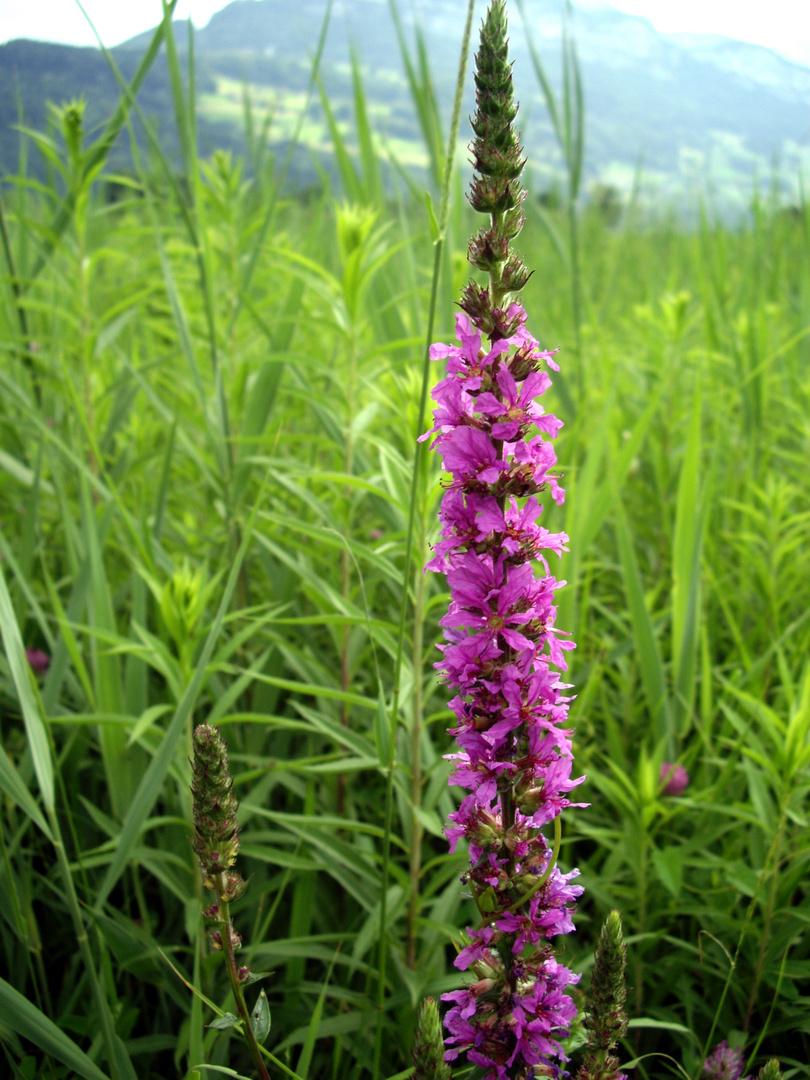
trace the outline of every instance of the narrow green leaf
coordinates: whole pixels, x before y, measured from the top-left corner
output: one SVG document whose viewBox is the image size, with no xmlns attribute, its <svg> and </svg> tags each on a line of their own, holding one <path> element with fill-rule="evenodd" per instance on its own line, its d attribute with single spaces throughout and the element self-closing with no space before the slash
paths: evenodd
<svg viewBox="0 0 810 1080">
<path fill-rule="evenodd" d="M 82 1051 L 78 1045 L 58 1028 L 47 1016 L 4 980 L 0 977 L 0 1012 L 4 1024 L 45 1052 L 56 1058 L 86 1080 L 109 1080 L 108 1076 Z"/>
<path fill-rule="evenodd" d="M 0 630 L 7 659 L 21 708 L 29 747 L 46 812 L 54 810 L 54 781 L 53 764 L 48 733 L 41 715 L 33 686 L 31 673 L 3 573 L 0 566 Z"/>
<path fill-rule="evenodd" d="M 7 796 L 28 815 L 28 816 L 52 842 L 53 835 L 40 809 L 31 793 L 19 775 L 4 749 L 0 746 L 0 787 Z"/>
<path fill-rule="evenodd" d="M 377 710 L 375 716 L 375 738 L 379 763 L 382 768 L 386 768 L 389 760 L 391 735 L 390 724 L 386 707 L 382 684 L 380 684 L 379 689 Z"/>
<path fill-rule="evenodd" d="M 656 742 L 663 738 L 667 746 L 667 756 L 671 759 L 674 749 L 670 720 L 663 665 L 651 618 L 646 606 L 639 568 L 633 548 L 628 522 L 618 491 L 614 487 L 615 494 L 616 532 L 625 589 L 642 684 L 653 725 L 653 735 Z"/>
<path fill-rule="evenodd" d="M 430 228 L 431 238 L 434 243 L 439 239 L 440 235 L 439 224 L 435 212 L 430 192 L 425 191 L 425 201 L 428 214 Z"/>
<path fill-rule="evenodd" d="M 251 1078 L 246 1077 L 232 1069 L 227 1067 L 207 1064 L 197 1064 L 191 1072 L 196 1072 L 200 1070 L 204 1070 L 231 1077 L 235 1080 L 251 1080 Z"/>
<path fill-rule="evenodd" d="M 81 495 L 83 533 L 86 543 L 91 574 L 89 608 L 91 626 L 103 633 L 116 633 L 116 625 L 112 599 L 104 565 L 100 536 L 107 533 L 107 525 L 98 524 L 87 484 L 83 482 Z M 134 782 L 126 752 L 126 732 L 115 726 L 102 726 L 99 730 L 99 740 L 114 813 L 119 819 L 123 818 L 134 790 Z M 94 634 L 90 641 L 94 675 L 95 704 L 99 711 L 121 715 L 124 711 L 124 693 L 119 659 L 108 650 L 101 649 Z M 111 502 L 104 510 L 105 517 L 110 518 L 115 507 Z"/>
<path fill-rule="evenodd" d="M 327 988 L 331 978 L 337 953 L 330 966 L 309 1023 L 306 1037 L 297 1064 L 296 1071 L 303 1080 L 307 1080 L 313 1052 L 320 1028 Z"/>
<path fill-rule="evenodd" d="M 683 865 L 681 852 L 674 848 L 664 848 L 653 851 L 653 863 L 657 874 L 660 880 L 671 895 L 676 898 L 680 895 L 683 878 Z"/>
<path fill-rule="evenodd" d="M 5 451 L 0 450 L 0 469 L 4 471 L 24 487 L 30 488 L 34 485 L 36 478 L 34 471 Z M 38 483 L 40 489 L 48 494 L 53 495 L 54 490 L 51 484 L 40 479 Z"/>
<path fill-rule="evenodd" d="M 158 751 L 152 759 L 141 781 L 130 806 L 115 853 L 98 892 L 95 908 L 101 910 L 113 887 L 125 869 L 151 810 L 158 798 L 164 781 L 171 765 L 182 733 L 191 716 L 226 615 L 253 532 L 257 511 L 262 502 L 267 483 L 266 479 L 246 528 L 238 551 L 234 559 L 217 613 L 207 637 L 190 682 L 166 731 Z"/>
<path fill-rule="evenodd" d="M 692 420 L 678 487 L 675 530 L 673 545 L 672 629 L 673 681 L 674 689 L 673 722 L 676 735 L 682 735 L 691 712 L 695 695 L 700 609 L 700 571 L 706 515 L 701 503 L 700 480 L 701 426 L 701 393 L 698 385 L 692 405 Z"/>
</svg>

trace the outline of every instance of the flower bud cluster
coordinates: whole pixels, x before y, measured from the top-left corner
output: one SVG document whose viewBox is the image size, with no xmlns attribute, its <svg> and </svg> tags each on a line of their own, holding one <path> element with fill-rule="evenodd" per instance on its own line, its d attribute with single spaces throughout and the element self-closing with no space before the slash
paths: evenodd
<svg viewBox="0 0 810 1080">
<path fill-rule="evenodd" d="M 451 1070 L 444 1060 L 443 1054 L 442 1027 L 436 1002 L 429 996 L 422 1003 L 419 1009 L 412 1056 L 414 1067 L 411 1080 L 451 1080 Z"/>
<path fill-rule="evenodd" d="M 199 859 L 202 872 L 208 877 L 228 872 L 234 864 L 239 846 L 239 835 L 236 815 L 238 804 L 232 792 L 233 782 L 229 772 L 226 746 L 217 729 L 210 725 L 203 724 L 196 727 L 193 736 L 192 787 L 194 830 L 192 846 Z M 229 877 L 238 878 L 236 873 Z"/>
<path fill-rule="evenodd" d="M 231 953 L 241 947 L 241 936 L 234 928 L 229 912 L 229 904 L 244 895 L 248 884 L 233 867 L 239 848 L 239 834 L 236 816 L 239 805 L 232 791 L 233 781 L 229 771 L 226 745 L 216 727 L 203 724 L 196 727 L 193 736 L 192 785 L 194 832 L 190 842 L 199 860 L 205 886 L 216 893 L 217 901 L 203 911 L 204 917 L 217 925 L 208 933 L 213 951 L 222 951 L 225 945 Z M 240 982 L 249 977 L 249 968 L 240 969 Z"/>
<path fill-rule="evenodd" d="M 618 1059 L 611 1051 L 627 1033 L 628 1023 L 624 1007 L 627 993 L 625 980 L 626 954 L 620 915 L 615 909 L 609 915 L 602 929 L 595 952 L 589 999 L 589 1009 L 584 1020 L 584 1026 L 588 1034 L 587 1044 L 588 1048 L 576 1080 L 627 1080 L 626 1074 L 621 1072 Z"/>
</svg>

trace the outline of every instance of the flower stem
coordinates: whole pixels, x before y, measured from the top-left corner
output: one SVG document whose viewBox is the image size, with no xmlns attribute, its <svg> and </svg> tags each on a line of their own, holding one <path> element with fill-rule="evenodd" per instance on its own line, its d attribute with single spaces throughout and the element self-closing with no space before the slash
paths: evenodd
<svg viewBox="0 0 810 1080">
<path fill-rule="evenodd" d="M 231 921 L 229 903 L 223 896 L 226 886 L 226 875 L 222 872 L 213 877 L 216 895 L 223 952 L 226 960 L 226 968 L 235 1006 L 244 1026 L 244 1035 L 256 1068 L 261 1080 L 270 1080 L 252 1025 L 249 1012 L 245 1000 L 242 986 L 240 982 L 231 933 Z"/>
<path fill-rule="evenodd" d="M 515 911 L 521 907 L 543 886 L 550 876 L 557 862 L 561 845 L 561 838 L 562 828 L 559 814 L 554 820 L 555 839 L 551 857 L 545 871 L 524 895 L 506 909 L 509 913 Z"/>
<path fill-rule="evenodd" d="M 409 899 L 406 932 L 406 964 L 412 970 L 416 965 L 416 921 L 419 911 L 419 894 L 423 829 L 418 815 L 422 801 L 422 765 L 421 744 L 423 728 L 423 613 L 426 584 L 424 574 L 417 571 L 414 605 L 412 662 L 413 672 L 413 706 L 411 732 L 410 790 L 412 807 L 409 864 Z M 419 535 L 424 538 L 426 529 L 422 528 Z M 424 550 L 420 550 L 420 561 L 423 561 Z M 420 546 L 424 549 L 424 540 Z"/>
</svg>

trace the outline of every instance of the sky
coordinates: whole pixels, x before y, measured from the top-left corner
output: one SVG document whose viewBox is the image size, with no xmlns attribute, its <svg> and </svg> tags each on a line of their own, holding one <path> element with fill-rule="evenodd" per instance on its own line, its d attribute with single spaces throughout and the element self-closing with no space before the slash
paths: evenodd
<svg viewBox="0 0 810 1080">
<path fill-rule="evenodd" d="M 645 16 L 662 32 L 685 32 L 718 34 L 766 46 L 797 62 L 810 66 L 810 0 L 768 0 L 767 4 L 750 0 L 609 0 L 613 6 L 629 14 Z M 75 0 L 0 0 L 0 43 L 19 37 L 25 37 L 76 45 L 92 45 L 96 42 L 88 23 Z M 112 46 L 156 25 L 161 15 L 161 0 L 83 0 L 83 5 L 105 44 Z M 183 18 L 190 16 L 198 27 L 205 26 L 212 14 L 226 5 L 227 0 L 179 0 L 176 17 Z"/>
</svg>

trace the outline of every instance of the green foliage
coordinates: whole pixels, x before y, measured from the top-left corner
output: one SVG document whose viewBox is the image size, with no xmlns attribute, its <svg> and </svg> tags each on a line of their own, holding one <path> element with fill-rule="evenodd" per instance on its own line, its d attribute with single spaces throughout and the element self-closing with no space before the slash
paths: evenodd
<svg viewBox="0 0 810 1080">
<path fill-rule="evenodd" d="M 53 142 L 53 181 L 42 185 L 22 172 L 4 189 L 0 361 L 0 714 L 0 965 L 0 1042 L 14 1076 L 148 1078 L 251 1073 L 251 1061 L 223 1017 L 236 1012 L 222 968 L 207 952 L 200 873 L 191 844 L 190 763 L 195 724 L 222 726 L 240 809 L 240 866 L 252 884 L 233 912 L 244 932 L 244 964 L 262 972 L 267 1010 L 250 994 L 272 1075 L 358 1080 L 371 1074 L 379 1018 L 382 1076 L 399 1075 L 410 1059 L 418 1001 L 458 986 L 452 944 L 472 915 L 458 883 L 464 856 L 449 856 L 441 828 L 458 795 L 446 787 L 449 713 L 431 667 L 443 597 L 422 567 L 433 532 L 440 477 L 415 453 L 434 240 L 423 205 L 404 181 L 386 190 L 364 135 L 345 147 L 345 191 L 292 200 L 256 141 L 254 169 L 222 153 L 193 165 L 194 105 L 173 65 L 176 113 L 190 168 L 180 181 L 157 143 L 114 205 L 104 201 L 107 141 Z M 554 389 L 567 424 L 557 446 L 567 489 L 565 516 L 548 506 L 546 526 L 570 533 L 558 623 L 575 634 L 576 745 L 590 808 L 574 812 L 559 862 L 581 868 L 586 891 L 565 963 L 587 972 L 606 913 L 618 907 L 627 933 L 630 1031 L 618 1051 L 645 1076 L 669 1075 L 668 1054 L 697 1076 L 703 1050 L 733 1032 L 754 1073 L 778 1052 L 786 1075 L 806 1076 L 810 1037 L 807 1015 L 810 711 L 807 456 L 810 407 L 810 214 L 758 199 L 748 225 L 732 231 L 705 217 L 700 230 L 684 234 L 665 222 L 609 227 L 597 207 L 577 219 L 582 300 L 579 353 L 569 279 L 547 229 L 566 232 L 569 208 L 545 208 L 545 224 L 531 195 L 521 244 L 536 272 L 524 291 L 543 345 L 563 347 Z M 454 270 L 474 219 L 458 200 L 436 219 L 446 258 L 437 280 L 439 339 L 450 340 Z M 662 793 L 661 764 L 683 762 L 692 780 L 679 797 Z M 38 677 L 25 666 L 25 648 L 46 650 L 51 666 Z M 123 129 L 134 109 L 124 93 L 106 132 Z M 428 86 L 412 64 L 427 131 L 431 130 Z M 357 69 L 357 127 L 368 123 Z"/>
</svg>

